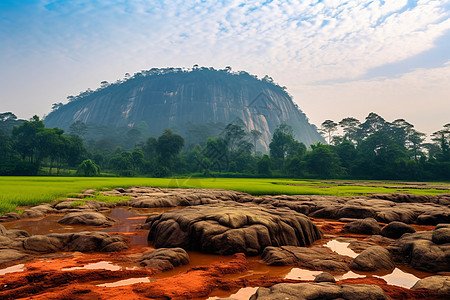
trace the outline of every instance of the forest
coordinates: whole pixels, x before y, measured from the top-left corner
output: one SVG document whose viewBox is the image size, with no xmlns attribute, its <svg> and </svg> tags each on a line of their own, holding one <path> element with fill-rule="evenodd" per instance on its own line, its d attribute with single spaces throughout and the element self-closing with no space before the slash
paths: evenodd
<svg viewBox="0 0 450 300">
<path fill-rule="evenodd" d="M 89 125 L 76 121 L 67 132 L 57 128 L 46 128 L 42 120 L 35 116 L 28 121 L 20 120 L 11 112 L 0 114 L 0 175 L 54 175 L 95 176 L 138 176 L 157 177 L 180 176 L 215 177 L 268 177 L 291 178 L 346 179 L 363 179 L 426 180 L 450 180 L 450 123 L 443 125 L 442 129 L 433 133 L 428 140 L 426 135 L 415 130 L 413 125 L 402 119 L 389 122 L 376 113 L 370 113 L 363 122 L 349 116 L 338 122 L 327 120 L 321 124 L 321 132 L 328 144 L 317 143 L 307 146 L 297 141 L 291 128 L 285 124 L 278 126 L 266 151 L 257 148 L 261 133 L 257 131 L 248 131 L 242 122 L 237 121 L 226 125 L 213 136 L 202 135 L 203 139 L 194 144 L 185 145 L 185 138 L 168 128 L 158 137 L 147 136 L 143 129 L 138 127 L 118 130 L 115 138 L 107 137 L 97 140 L 88 139 L 85 135 Z"/>
</svg>

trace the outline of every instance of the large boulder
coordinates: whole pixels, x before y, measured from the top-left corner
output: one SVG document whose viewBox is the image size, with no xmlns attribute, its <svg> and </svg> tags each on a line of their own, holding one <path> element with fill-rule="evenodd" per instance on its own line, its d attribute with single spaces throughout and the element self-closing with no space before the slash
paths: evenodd
<svg viewBox="0 0 450 300">
<path fill-rule="evenodd" d="M 58 221 L 58 223 L 65 224 L 74 225 L 76 224 L 81 225 L 104 226 L 111 226 L 117 222 L 117 221 L 102 214 L 97 212 L 92 212 L 88 211 L 84 212 L 74 212 L 66 214 L 63 218 Z"/>
<path fill-rule="evenodd" d="M 24 239 L 23 244 L 24 249 L 30 251 L 40 252 L 47 253 L 62 251 L 64 245 L 61 240 L 55 237 L 42 235 L 35 235 Z"/>
<path fill-rule="evenodd" d="M 306 216 L 286 208 L 275 208 L 271 206 L 260 206 L 249 204 L 241 204 L 233 202 L 223 202 L 219 204 L 204 205 L 174 210 L 148 217 L 147 221 L 150 231 L 148 237 L 155 247 L 173 248 L 178 247 L 223 255 L 227 255 L 240 252 L 249 255 L 256 255 L 261 253 L 266 246 L 280 246 L 284 245 L 305 246 L 321 238 L 321 232 Z"/>
<path fill-rule="evenodd" d="M 284 265 L 296 266 L 316 270 L 322 270 L 334 272 L 341 272 L 341 273 L 349 271 L 348 264 L 352 261 L 351 257 L 341 255 L 333 251 L 327 247 L 320 246 L 308 247 L 283 246 L 279 247 L 266 247 L 262 254 L 262 258 L 265 263 L 269 265 L 273 265 L 277 266 Z"/>
<path fill-rule="evenodd" d="M 344 225 L 343 230 L 352 233 L 354 233 L 372 235 L 378 235 L 381 233 L 381 229 L 378 223 L 375 219 L 371 218 L 364 218 L 366 219 L 358 220 L 354 221 Z"/>
<path fill-rule="evenodd" d="M 383 290 L 379 287 L 375 285 L 358 284 L 356 285 L 344 284 L 340 285 L 326 282 L 321 282 L 319 283 L 283 283 L 274 285 L 268 288 L 260 287 L 255 294 L 250 297 L 250 300 L 275 300 L 284 299 L 307 300 L 330 299 L 361 300 L 383 300 L 387 298 Z"/>
<path fill-rule="evenodd" d="M 434 291 L 437 294 L 446 297 L 450 297 L 450 276 L 444 276 L 436 275 L 434 276 L 430 276 L 422 279 L 418 281 L 417 282 L 411 289 L 425 289 Z"/>
<path fill-rule="evenodd" d="M 388 250 L 380 246 L 374 246 L 367 249 L 362 252 L 356 257 L 353 260 L 350 264 L 350 268 L 354 270 L 365 271 L 392 270 L 396 267 L 392 259 L 391 255 Z"/>
<path fill-rule="evenodd" d="M 397 239 L 401 237 L 404 233 L 413 233 L 417 231 L 412 227 L 402 222 L 397 221 L 393 221 L 388 224 L 381 229 L 381 235 L 388 238 Z"/>
<path fill-rule="evenodd" d="M 427 232 L 406 233 L 399 239 L 386 248 L 393 254 L 394 260 L 408 263 L 414 268 L 421 270 L 435 273 L 440 272 L 447 272 L 450 268 L 450 243 L 437 244 L 432 241 L 434 232 L 426 231 Z"/>
<path fill-rule="evenodd" d="M 139 261 L 141 266 L 156 269 L 162 271 L 167 271 L 179 266 L 189 264 L 190 261 L 188 253 L 182 248 L 161 248 L 159 249 L 152 250 L 143 254 Z"/>
</svg>

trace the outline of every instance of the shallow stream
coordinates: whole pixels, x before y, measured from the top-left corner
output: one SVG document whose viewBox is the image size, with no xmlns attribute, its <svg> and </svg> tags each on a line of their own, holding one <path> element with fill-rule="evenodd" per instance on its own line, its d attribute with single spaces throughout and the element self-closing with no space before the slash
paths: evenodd
<svg viewBox="0 0 450 300">
<path fill-rule="evenodd" d="M 132 209 L 116 208 L 104 214 L 120 221 L 116 225 L 106 228 L 99 228 L 94 226 L 68 225 L 60 224 L 56 222 L 62 218 L 63 214 L 55 214 L 37 219 L 29 219 L 3 223 L 7 229 L 17 229 L 24 230 L 32 235 L 54 233 L 90 231 L 99 231 L 122 234 L 129 239 L 131 248 L 153 247 L 147 240 L 148 230 L 138 229 L 145 221 L 148 215 L 160 213 L 177 208 L 164 208 Z M 268 266 L 262 263 L 260 255 L 253 257 L 248 257 L 249 270 L 243 273 L 229 275 L 225 277 L 233 279 L 259 277 L 263 275 L 277 276 L 289 279 L 314 280 L 315 276 L 323 272 L 287 266 Z M 194 251 L 188 251 L 190 258 L 191 264 L 149 277 L 132 278 L 115 281 L 92 282 L 92 284 L 104 287 L 111 287 L 127 285 L 143 282 L 149 282 L 183 273 L 192 268 L 202 265 L 209 265 L 217 262 L 230 260 L 232 256 L 224 256 L 205 254 Z M 407 288 L 411 287 L 420 279 L 434 274 L 419 271 L 406 267 L 399 267 L 390 272 L 356 272 L 350 271 L 344 274 L 333 274 L 337 280 L 370 276 L 379 277 L 383 279 L 389 284 Z M 106 261 L 100 261 L 79 266 L 60 270 L 88 269 L 127 270 L 139 268 L 139 265 L 130 265 L 130 263 L 116 264 Z M 228 292 L 220 290 L 213 291 L 209 298 L 203 298 L 208 300 L 225 298 L 240 299 L 248 299 L 258 287 L 247 287 L 237 290 Z M 323 239 L 313 245 L 323 245 L 340 254 L 355 257 L 359 255 L 348 247 L 349 243 L 333 239 Z M 0 270 L 0 275 L 16 272 L 22 272 L 27 269 L 23 263 Z M 322 222 L 324 220 L 316 220 Z"/>
</svg>

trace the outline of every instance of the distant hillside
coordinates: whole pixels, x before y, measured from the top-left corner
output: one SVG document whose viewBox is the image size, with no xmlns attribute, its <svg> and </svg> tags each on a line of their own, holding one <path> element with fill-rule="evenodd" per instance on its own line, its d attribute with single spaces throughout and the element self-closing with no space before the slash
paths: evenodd
<svg viewBox="0 0 450 300">
<path fill-rule="evenodd" d="M 220 70 L 209 68 L 198 68 L 187 70 L 169 68 L 167 69 L 153 69 L 135 74 L 133 77 L 111 84 L 104 82 L 102 88 L 95 91 L 89 90 L 71 98 L 69 103 L 59 106 L 45 118 L 46 126 L 67 129 L 76 121 L 84 122 L 89 126 L 116 128 L 138 128 L 153 136 L 159 135 L 164 129 L 169 128 L 185 137 L 187 144 L 204 141 L 204 137 L 217 135 L 230 122 L 242 122 L 248 131 L 257 130 L 262 133 L 259 149 L 267 151 L 273 133 L 276 127 L 282 123 L 292 126 L 295 138 L 307 145 L 318 141 L 325 142 L 314 126 L 309 123 L 307 117 L 294 103 L 285 89 L 273 83 L 272 78 L 259 79 L 245 72 L 232 72 L 228 69 Z"/>
</svg>

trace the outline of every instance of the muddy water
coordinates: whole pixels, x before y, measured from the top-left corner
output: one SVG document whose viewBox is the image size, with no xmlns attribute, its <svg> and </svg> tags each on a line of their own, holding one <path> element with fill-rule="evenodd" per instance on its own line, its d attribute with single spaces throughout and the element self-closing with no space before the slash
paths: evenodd
<svg viewBox="0 0 450 300">
<path fill-rule="evenodd" d="M 131 248 L 144 247 L 143 251 L 151 249 L 151 243 L 147 241 L 148 230 L 138 229 L 145 221 L 148 215 L 159 213 L 177 208 L 126 209 L 125 209 L 121 208 L 116 208 L 105 214 L 121 222 L 109 228 L 100 228 L 92 226 L 70 225 L 63 225 L 56 222 L 62 218 L 63 214 L 55 214 L 37 219 L 32 219 L 3 223 L 7 229 L 16 229 L 25 230 L 32 235 L 65 232 L 98 231 L 121 234 L 129 238 Z M 312 280 L 322 271 L 314 271 L 300 268 L 284 266 L 268 266 L 262 263 L 260 256 L 248 258 L 249 270 L 240 274 L 226 275 L 226 278 L 234 279 L 258 277 L 265 275 L 300 280 Z M 202 265 L 209 265 L 221 261 L 225 262 L 231 260 L 231 256 L 208 255 L 193 251 L 189 251 L 191 261 L 189 265 L 179 267 L 173 270 L 161 273 L 151 277 L 131 278 L 118 281 L 93 282 L 92 284 L 104 287 L 111 287 L 127 285 L 142 282 L 149 282 L 186 272 L 188 269 Z M 348 272 L 344 274 L 333 274 L 337 280 L 350 278 L 367 277 L 373 276 L 382 278 L 390 284 L 410 288 L 417 280 L 434 274 L 422 272 L 404 267 L 398 267 L 394 271 L 386 273 Z M 91 269 L 124 270 L 140 267 L 136 265 L 124 264 L 115 264 L 108 261 L 100 261 L 72 268 L 62 269 L 68 271 L 78 269 Z M 313 244 L 316 245 L 323 245 L 340 254 L 356 258 L 357 253 L 348 248 L 349 243 L 333 239 L 324 239 Z M 257 287 L 248 287 L 241 289 L 227 292 L 223 291 L 214 291 L 208 299 L 217 299 L 229 297 L 236 299 L 248 299 L 255 291 Z M 25 266 L 21 264 L 0 270 L 0 275 L 15 272 L 25 271 Z M 421 227 L 417 226 L 416 230 L 430 230 L 434 227 Z M 324 222 L 324 220 L 315 220 L 319 222 Z"/>
</svg>

